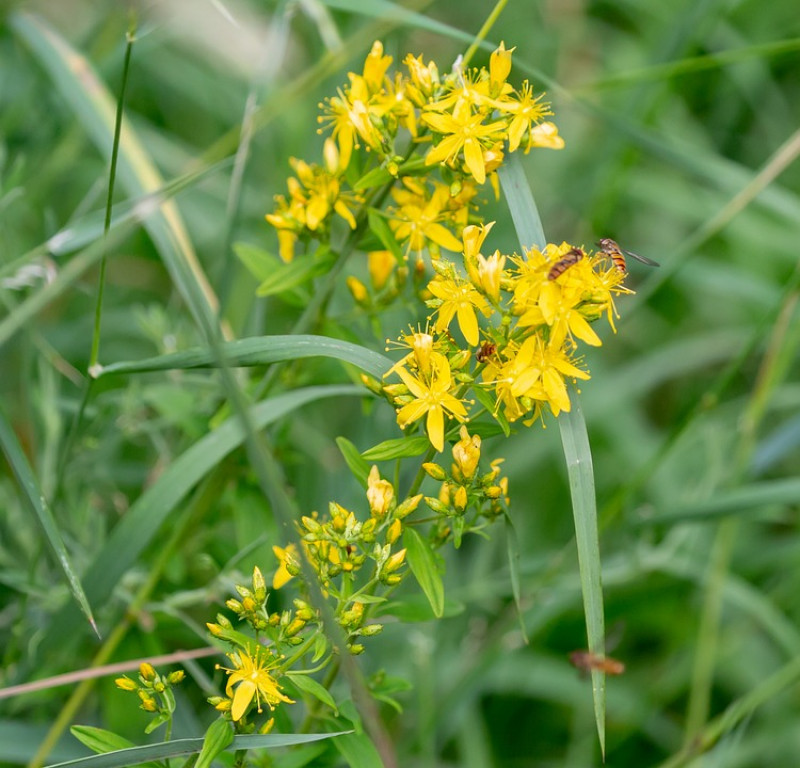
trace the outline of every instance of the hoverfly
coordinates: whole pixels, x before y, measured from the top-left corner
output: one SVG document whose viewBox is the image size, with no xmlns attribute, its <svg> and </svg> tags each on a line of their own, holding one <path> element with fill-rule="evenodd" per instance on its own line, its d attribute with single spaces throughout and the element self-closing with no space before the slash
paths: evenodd
<svg viewBox="0 0 800 768">
<path fill-rule="evenodd" d="M 574 651 L 569 654 L 569 661 L 574 667 L 584 673 L 594 670 L 601 671 L 609 675 L 620 675 L 625 671 L 625 667 L 624 663 L 616 659 L 610 657 L 597 655 L 588 651 Z"/>
<path fill-rule="evenodd" d="M 610 257 L 614 265 L 620 272 L 627 273 L 627 268 L 625 256 L 626 254 L 646 265 L 656 267 L 660 266 L 657 262 L 627 250 L 621 249 L 619 245 L 611 238 L 602 238 L 597 243 L 605 254 Z"/>
<path fill-rule="evenodd" d="M 585 255 L 582 249 L 575 247 L 569 251 L 557 262 L 550 268 L 547 276 L 548 280 L 553 281 L 559 277 L 567 270 L 579 262 Z"/>
<path fill-rule="evenodd" d="M 481 346 L 476 354 L 476 361 L 479 363 L 483 363 L 496 352 L 497 348 L 495 344 L 489 341 L 485 341 Z"/>
</svg>

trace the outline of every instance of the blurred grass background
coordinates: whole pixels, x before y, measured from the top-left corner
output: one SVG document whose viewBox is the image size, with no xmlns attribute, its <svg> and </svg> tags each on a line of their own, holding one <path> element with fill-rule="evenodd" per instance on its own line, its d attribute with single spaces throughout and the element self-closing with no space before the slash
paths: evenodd
<svg viewBox="0 0 800 768">
<path fill-rule="evenodd" d="M 618 332 L 586 356 L 593 378 L 581 388 L 595 460 L 609 645 L 628 670 L 608 683 L 608 766 L 664 764 L 716 717 L 778 672 L 782 685 L 724 728 L 704 766 L 793 766 L 799 747 L 797 674 L 789 664 L 800 655 L 799 408 L 797 283 L 800 230 L 800 15 L 792 2 L 510 2 L 488 37 L 515 47 L 513 82 L 526 76 L 550 95 L 566 150 L 532 152 L 524 162 L 549 239 L 585 243 L 606 235 L 663 264 L 657 271 L 630 262 L 635 297 L 620 298 Z M 61 81 L 49 75 L 23 28 L 49 29 L 86 58 L 113 95 L 118 94 L 128 18 L 126 5 L 64 1 L 4 3 L 0 23 L 0 392 L 3 405 L 43 487 L 76 568 L 82 573 L 144 490 L 207 432 L 222 395 L 216 374 L 201 371 L 119 377 L 96 389 L 74 444 L 67 445 L 89 356 L 98 272 L 95 265 L 55 292 L 16 329 L 6 324 L 42 293 L 45 275 L 59 275 L 100 235 L 111 145 L 100 151 Z M 136 4 L 138 24 L 125 113 L 166 184 L 203 170 L 174 196 L 194 250 L 236 336 L 286 332 L 299 312 L 290 302 L 255 299 L 257 281 L 234 255 L 234 243 L 277 251 L 277 240 L 262 218 L 285 187 L 289 157 L 318 158 L 317 103 L 360 66 L 376 36 L 398 63 L 410 51 L 447 69 L 485 21 L 489 4 L 436 0 L 403 15 L 384 2 L 181 2 Z M 568 664 L 567 653 L 586 645 L 565 469 L 557 429 L 523 428 L 511 441 L 486 442 L 488 453 L 505 456 L 520 547 L 526 646 L 513 605 L 502 530 L 490 542 L 470 541 L 447 562 L 447 594 L 466 609 L 436 624 L 391 625 L 367 649 L 365 668 L 412 681 L 413 689 L 399 695 L 404 712 L 384 711 L 403 766 L 599 766 L 589 684 Z M 92 606 L 104 636 L 128 617 L 112 662 L 203 645 L 206 629 L 239 574 L 275 566 L 271 546 L 282 538 L 240 450 L 183 503 L 103 604 Z M 0 684 L 11 685 L 89 666 L 99 643 L 79 621 L 60 634 L 60 616 L 79 613 L 8 472 L 0 478 Z M 203 335 L 147 231 L 133 226 L 110 250 L 102 329 L 101 362 L 137 359 L 199 344 Z M 398 434 L 392 412 L 379 405 L 366 418 L 357 399 L 308 405 L 269 429 L 301 508 L 322 510 L 331 498 L 346 505 L 360 494 L 333 442 L 341 434 L 363 449 Z M 71 691 L 56 688 L 0 701 L 0 764 L 28 762 Z M 98 682 L 72 721 L 100 725 L 139 742 L 143 720 L 109 677 Z M 189 663 L 175 736 L 199 735 L 213 716 L 203 699 L 213 688 L 213 661 Z M 333 305 L 339 320 L 316 332 L 345 333 L 380 351 L 367 322 L 353 317 L 344 290 Z M 347 379 L 339 363 L 305 363 L 283 387 Z M 491 206 L 493 248 L 517 247 L 503 201 Z M 248 104 L 256 118 L 247 156 L 233 162 Z M 158 581 L 134 614 L 125 613 L 158 562 Z M 161 563 L 160 548 L 181 519 L 186 533 Z M 81 754 L 67 735 L 49 762 Z M 131 196 L 120 183 L 117 204 Z"/>
</svg>

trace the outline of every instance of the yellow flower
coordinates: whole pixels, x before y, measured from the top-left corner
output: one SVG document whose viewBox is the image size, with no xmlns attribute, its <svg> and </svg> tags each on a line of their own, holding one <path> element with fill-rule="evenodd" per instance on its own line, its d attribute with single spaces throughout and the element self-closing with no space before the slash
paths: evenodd
<svg viewBox="0 0 800 768">
<path fill-rule="evenodd" d="M 229 676 L 226 688 L 226 695 L 232 698 L 231 716 L 234 721 L 241 720 L 255 697 L 258 711 L 262 712 L 261 704 L 262 699 L 272 711 L 279 702 L 294 703 L 294 701 L 282 694 L 276 681 L 268 671 L 277 667 L 277 658 L 266 658 L 257 650 L 254 656 L 241 650 L 227 655 L 233 664 L 234 668 L 217 667 L 225 670 Z"/>
<path fill-rule="evenodd" d="M 452 378 L 449 365 L 443 355 L 433 359 L 430 377 L 418 378 L 402 367 L 396 370 L 415 399 L 398 410 L 398 424 L 402 428 L 426 415 L 426 430 L 431 443 L 440 452 L 444 447 L 444 414 L 449 413 L 461 422 L 466 419 L 467 413 L 462 401 L 450 393 Z"/>
<path fill-rule="evenodd" d="M 393 209 L 390 225 L 399 243 L 407 242 L 406 253 L 413 250 L 419 252 L 433 243 L 450 251 L 457 252 L 461 250 L 461 243 L 441 221 L 451 217 L 447 207 L 450 196 L 448 186 L 438 185 L 430 195 L 425 187 L 409 179 L 403 179 L 404 188 L 393 189 L 391 193 L 398 207 Z"/>
<path fill-rule="evenodd" d="M 477 258 L 478 260 L 478 267 L 479 285 L 486 295 L 488 296 L 495 302 L 499 301 L 501 283 L 504 275 L 503 271 L 505 264 L 506 256 L 501 254 L 498 250 L 491 256 L 487 258 L 479 254 Z"/>
<path fill-rule="evenodd" d="M 503 40 L 498 48 L 490 55 L 490 67 L 489 71 L 490 79 L 490 89 L 492 93 L 497 93 L 501 91 L 511 70 L 511 62 L 512 54 L 515 48 L 506 51 Z"/>
<path fill-rule="evenodd" d="M 422 118 L 435 132 L 444 136 L 439 143 L 430 149 L 425 160 L 427 166 L 443 162 L 455 168 L 455 162 L 462 152 L 464 164 L 469 172 L 479 184 L 483 184 L 486 177 L 486 171 L 483 145 L 490 146 L 502 139 L 505 131 L 505 125 L 501 120 L 483 125 L 484 115 L 478 113 L 474 115 L 468 102 L 462 99 L 456 103 L 452 114 L 429 111 L 423 113 Z"/>
<path fill-rule="evenodd" d="M 553 114 L 548 104 L 542 102 L 544 94 L 534 95 L 530 84 L 525 80 L 517 98 L 509 97 L 495 104 L 503 111 L 513 116 L 508 128 L 509 152 L 513 152 L 519 147 L 523 137 L 528 133 L 528 139 L 525 149 L 526 154 L 533 146 L 547 146 L 547 144 L 535 143 L 534 138 L 542 139 L 538 126 L 543 117 Z M 556 127 L 551 123 L 546 124 L 552 129 L 545 129 L 544 134 Z M 559 140 L 563 147 L 563 140 Z"/>
<path fill-rule="evenodd" d="M 486 317 L 492 312 L 484 297 L 469 283 L 447 278 L 437 278 L 429 283 L 428 289 L 436 298 L 441 299 L 435 329 L 440 332 L 449 327 L 453 317 L 457 317 L 459 326 L 468 344 L 475 346 L 479 341 L 479 335 L 477 318 L 475 310 L 480 310 Z"/>
</svg>

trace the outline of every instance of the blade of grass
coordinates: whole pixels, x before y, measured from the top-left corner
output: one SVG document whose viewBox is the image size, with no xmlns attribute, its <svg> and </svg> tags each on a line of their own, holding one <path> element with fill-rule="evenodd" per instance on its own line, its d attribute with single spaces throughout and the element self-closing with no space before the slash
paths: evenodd
<svg viewBox="0 0 800 768">
<path fill-rule="evenodd" d="M 389 357 L 352 343 L 328 337 L 312 335 L 286 335 L 247 338 L 228 342 L 220 345 L 226 365 L 232 367 L 262 365 L 308 357 L 325 356 L 352 363 L 379 380 L 394 363 Z M 137 361 L 121 362 L 102 367 L 96 373 L 97 378 L 115 374 L 125 374 L 174 369 L 207 368 L 219 367 L 214 353 L 207 349 L 194 348 L 185 351 Z"/>
<path fill-rule="evenodd" d="M 587 429 L 579 401 L 573 391 L 571 398 L 571 410 L 559 415 L 558 421 L 568 471 L 574 518 L 580 577 L 587 630 L 588 651 L 601 657 L 605 654 L 605 636 L 600 553 L 592 458 Z M 593 669 L 591 673 L 595 716 L 602 753 L 605 754 L 605 674 L 600 670 Z"/>
<path fill-rule="evenodd" d="M 571 395 L 571 410 L 560 414 L 558 420 L 569 477 L 578 554 L 580 579 L 583 599 L 589 651 L 600 656 L 604 655 L 604 616 L 596 503 L 591 452 L 586 426 L 577 396 L 574 391 Z M 522 250 L 535 244 L 544 247 L 546 240 L 534 199 L 518 157 L 514 155 L 499 169 L 500 180 Z M 601 750 L 605 756 L 605 674 L 599 670 L 592 670 L 592 689 L 595 719 Z"/>
<path fill-rule="evenodd" d="M 123 67 L 122 80 L 116 110 L 109 174 L 109 179 L 103 232 L 105 240 L 111 224 L 115 181 L 125 93 L 129 73 L 131 56 L 135 37 L 135 23 L 132 19 L 131 25 L 126 36 L 127 41 Z M 88 370 L 91 371 L 98 363 L 103 299 L 107 261 L 107 250 L 104 250 L 100 262 L 93 334 Z"/>
<path fill-rule="evenodd" d="M 196 754 L 200 752 L 203 746 L 203 738 L 179 739 L 106 753 L 52 765 L 47 768 L 125 768 L 138 765 L 143 762 Z M 231 744 L 225 751 L 232 751 L 283 747 L 323 740 L 350 733 L 351 731 L 332 733 L 302 734 L 251 734 L 235 736 Z"/>
<path fill-rule="evenodd" d="M 80 580 L 73 568 L 57 524 L 31 467 L 4 413 L 0 410 L 0 446 L 19 484 L 23 498 L 30 510 L 34 514 L 44 533 L 47 541 L 67 581 L 73 596 L 95 632 L 99 638 L 99 633 L 87 598 Z"/>
</svg>

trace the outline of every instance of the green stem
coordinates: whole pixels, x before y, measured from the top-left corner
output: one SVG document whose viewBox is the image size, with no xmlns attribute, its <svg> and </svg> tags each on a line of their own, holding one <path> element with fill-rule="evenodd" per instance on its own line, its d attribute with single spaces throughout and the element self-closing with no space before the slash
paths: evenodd
<svg viewBox="0 0 800 768">
<path fill-rule="evenodd" d="M 136 28 L 135 19 L 132 18 L 130 26 L 126 36 L 127 42 L 122 75 L 122 81 L 118 98 L 111 158 L 109 180 L 104 226 L 104 238 L 110 229 L 117 162 L 121 132 L 122 119 L 124 108 L 124 97 L 129 75 L 130 64 Z M 89 373 L 98 365 L 99 356 L 100 330 L 107 258 L 107 250 L 103 251 L 100 263 L 99 280 L 94 322 L 93 336 L 89 364 Z"/>
<path fill-rule="evenodd" d="M 467 50 L 462 59 L 462 66 L 465 70 L 473 56 L 476 52 L 481 43 L 485 38 L 494 24 L 497 20 L 507 4 L 508 0 L 498 0 L 498 1 L 475 37 L 474 41 Z"/>
</svg>

